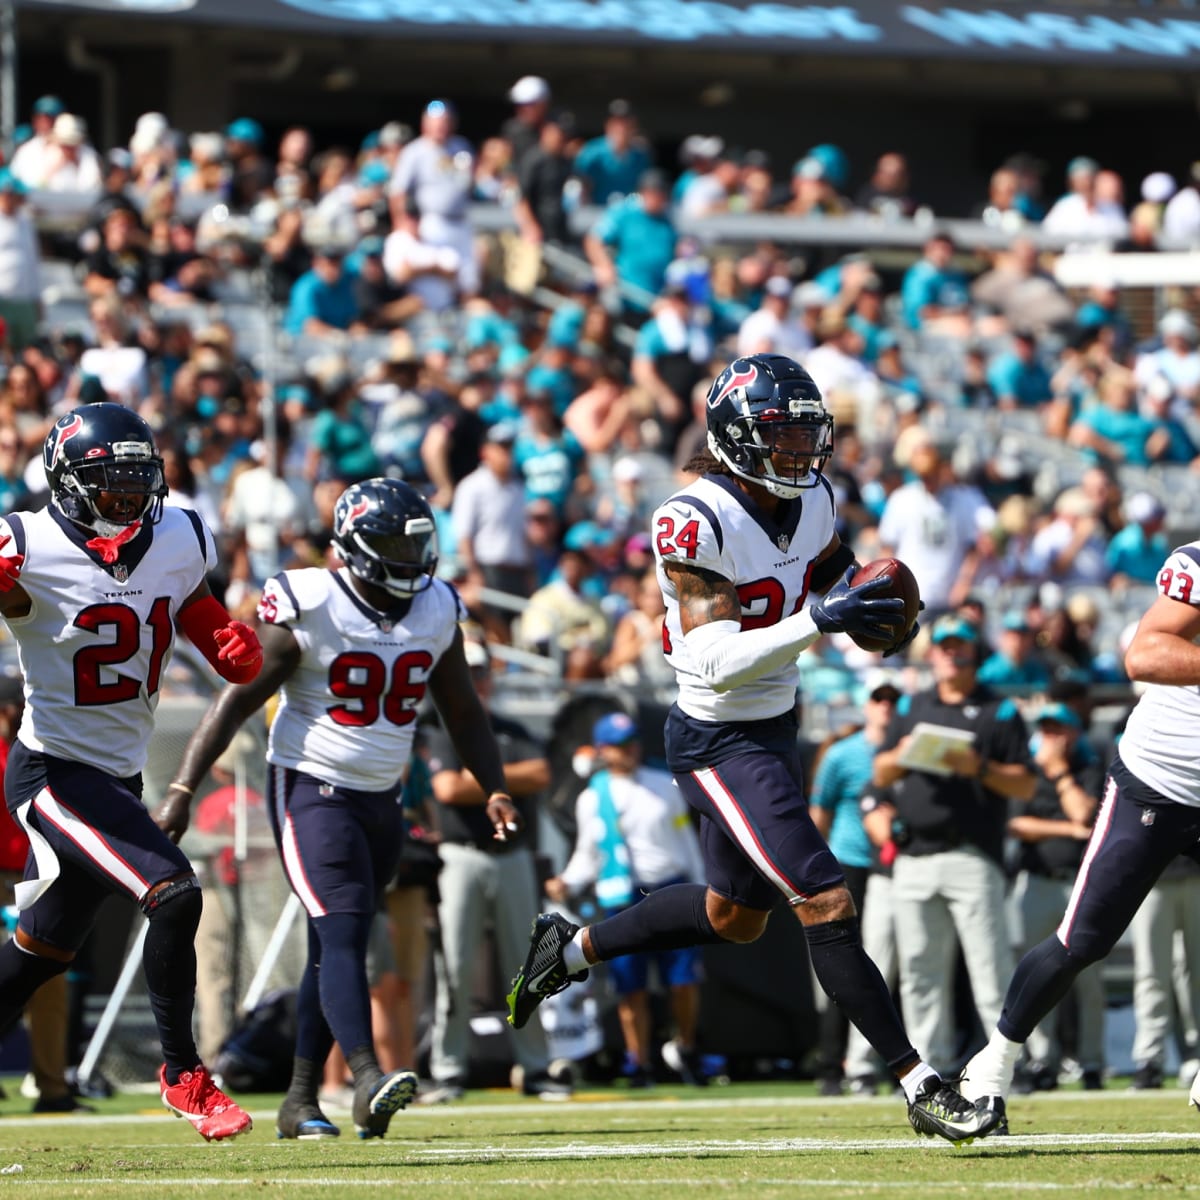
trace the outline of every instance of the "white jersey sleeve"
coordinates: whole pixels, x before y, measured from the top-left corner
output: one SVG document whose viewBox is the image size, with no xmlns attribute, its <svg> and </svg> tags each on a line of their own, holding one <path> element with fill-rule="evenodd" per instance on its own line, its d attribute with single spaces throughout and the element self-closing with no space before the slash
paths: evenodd
<svg viewBox="0 0 1200 1200">
<path fill-rule="evenodd" d="M 652 525 L 655 557 L 659 564 L 677 564 L 707 570 L 732 581 L 734 576 L 734 566 L 726 551 L 723 529 L 713 510 L 702 499 L 685 494 L 673 495 L 654 512 Z"/>
<path fill-rule="evenodd" d="M 1137 778 L 1168 798 L 1187 806 L 1200 807 L 1200 773 L 1196 769 L 1196 739 L 1200 726 L 1200 686 L 1148 684 L 1130 716 L 1117 750 L 1124 764 Z M 1200 608 L 1200 542 L 1193 542 L 1176 549 L 1167 558 L 1157 576 L 1156 587 L 1161 596 Z"/>
</svg>

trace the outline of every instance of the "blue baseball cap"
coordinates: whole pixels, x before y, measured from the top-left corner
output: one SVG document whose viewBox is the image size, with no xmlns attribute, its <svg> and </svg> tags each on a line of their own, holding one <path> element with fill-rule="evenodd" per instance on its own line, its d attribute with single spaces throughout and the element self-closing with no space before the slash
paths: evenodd
<svg viewBox="0 0 1200 1200">
<path fill-rule="evenodd" d="M 360 186 L 368 187 L 373 186 L 380 186 L 388 183 L 392 173 L 387 163 L 380 160 L 373 160 L 363 165 L 358 178 Z"/>
<path fill-rule="evenodd" d="M 594 746 L 619 746 L 638 738 L 638 729 L 636 724 L 625 712 L 614 712 L 599 719 L 593 727 L 592 742 Z"/>
<path fill-rule="evenodd" d="M 11 193 L 19 195 L 25 195 L 28 189 L 24 183 L 14 175 L 8 167 L 0 167 L 0 193 Z"/>
<path fill-rule="evenodd" d="M 445 116 L 453 118 L 457 115 L 457 111 L 452 101 L 438 98 L 430 101 L 426 106 L 424 110 L 425 115 L 432 116 Z"/>
<path fill-rule="evenodd" d="M 259 145 L 266 139 L 262 126 L 252 118 L 243 117 L 234 120 L 226 127 L 226 137 L 232 140 L 247 142 Z"/>
<path fill-rule="evenodd" d="M 936 645 L 951 639 L 956 639 L 973 643 L 979 640 L 979 631 L 972 623 L 963 617 L 953 613 L 949 613 L 940 617 L 934 622 L 931 632 L 931 642 Z"/>
<path fill-rule="evenodd" d="M 1024 612 L 1014 611 L 1008 613 L 1003 617 L 1002 624 L 1003 629 L 1015 632 L 1029 632 L 1032 628 L 1027 617 Z"/>
<path fill-rule="evenodd" d="M 1082 729 L 1082 719 L 1076 711 L 1061 701 L 1046 704 L 1041 707 L 1036 716 L 1035 723 L 1051 722 L 1077 729 Z"/>
<path fill-rule="evenodd" d="M 65 111 L 65 106 L 62 100 L 54 95 L 47 94 L 40 97 L 33 103 L 32 110 L 33 114 L 56 117 Z"/>
</svg>

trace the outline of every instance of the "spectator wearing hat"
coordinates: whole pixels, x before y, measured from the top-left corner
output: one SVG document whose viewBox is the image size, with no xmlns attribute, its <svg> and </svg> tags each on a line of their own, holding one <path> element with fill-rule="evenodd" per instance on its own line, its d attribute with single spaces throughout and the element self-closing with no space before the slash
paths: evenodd
<svg viewBox="0 0 1200 1200">
<path fill-rule="evenodd" d="M 394 330 L 412 320 L 424 308 L 422 298 L 393 280 L 384 267 L 385 240 L 377 235 L 369 235 L 360 241 L 354 254 L 355 268 L 350 277 L 361 322 L 366 329 L 374 332 Z"/>
<path fill-rule="evenodd" d="M 668 266 L 675 259 L 677 234 L 669 210 L 669 182 L 665 173 L 657 169 L 647 169 L 638 180 L 636 193 L 609 207 L 584 240 L 585 251 L 594 271 L 597 284 L 601 289 L 613 289 L 627 284 L 634 290 L 622 297 L 625 312 L 642 321 L 665 283 Z"/>
<path fill-rule="evenodd" d="M 881 747 L 901 694 L 889 676 L 879 674 L 869 681 L 861 724 L 852 724 L 834 732 L 819 746 L 812 765 L 813 784 L 808 806 L 815 826 L 840 864 L 856 908 L 864 921 L 868 880 L 877 856 L 864 825 L 859 801 L 871 783 L 875 752 Z M 821 1009 L 820 1059 L 817 1071 L 821 1095 L 841 1094 L 844 1057 L 850 1026 L 836 1005 L 827 1002 Z"/>
<path fill-rule="evenodd" d="M 756 354 L 781 354 L 799 361 L 814 345 L 811 333 L 793 314 L 792 299 L 797 289 L 788 276 L 781 274 L 771 274 L 765 282 L 759 308 L 747 315 L 739 326 L 737 334 L 737 353 L 740 358 Z"/>
<path fill-rule="evenodd" d="M 996 650 L 979 666 L 978 681 L 1005 692 L 1027 695 L 1042 689 L 1050 682 L 1050 671 L 1037 652 L 1036 641 L 1036 629 L 1025 611 L 1010 611 L 1003 616 Z"/>
<path fill-rule="evenodd" d="M 880 156 L 869 180 L 859 189 L 854 198 L 854 206 L 856 210 L 890 219 L 911 217 L 916 210 L 917 203 L 910 193 L 910 174 L 908 162 L 904 155 L 893 151 Z"/>
<path fill-rule="evenodd" d="M 508 98 L 514 109 L 513 115 L 506 119 L 501 128 L 501 137 L 509 143 L 513 161 L 519 165 L 523 157 L 540 142 L 542 129 L 549 115 L 552 93 L 549 83 L 541 76 L 527 75 L 517 80 L 508 91 Z"/>
<path fill-rule="evenodd" d="M 1107 537 L 1097 514 L 1095 504 L 1080 487 L 1072 487 L 1061 492 L 1054 502 L 1054 519 L 1034 535 L 1026 562 L 1026 573 L 1033 580 L 1053 579 L 1061 585 L 1102 585 L 1107 583 L 1109 571 L 1106 562 Z"/>
<path fill-rule="evenodd" d="M 1133 368 L 1138 385 L 1145 387 L 1156 377 L 1160 376 L 1168 382 L 1185 415 L 1200 398 L 1200 351 L 1197 344 L 1200 339 L 1195 322 L 1185 309 L 1173 308 L 1163 314 L 1157 326 L 1161 343 L 1159 347 L 1139 355 Z"/>
<path fill-rule="evenodd" d="M 953 973 L 956 943 L 962 949 L 976 1009 L 986 1029 L 996 1020 L 1013 965 L 1005 912 L 1004 842 L 1010 802 L 1027 803 L 1036 789 L 1025 724 L 1013 701 L 1000 698 L 978 681 L 979 630 L 956 613 L 945 613 L 931 625 L 929 657 L 934 686 L 913 696 L 907 708 L 894 716 L 873 765 L 873 785 L 892 789 L 899 826 L 892 892 L 898 950 L 901 999 L 906 1027 L 937 1070 L 948 1071 L 959 1055 L 952 1041 Z M 964 730 L 970 739 L 956 748 L 944 750 L 930 769 L 910 764 L 916 726 L 923 722 Z"/>
<path fill-rule="evenodd" d="M 1106 564 L 1110 573 L 1109 587 L 1122 588 L 1130 584 L 1155 584 L 1162 564 L 1167 558 L 1171 548 L 1165 531 L 1166 511 L 1162 502 L 1149 492 L 1142 491 L 1131 494 L 1125 505 L 1127 524 L 1113 536 L 1106 551 Z"/>
<path fill-rule="evenodd" d="M 225 148 L 232 176 L 230 203 L 237 211 L 247 211 L 273 186 L 275 175 L 274 166 L 264 153 L 266 138 L 262 125 L 254 118 L 242 117 L 231 122 L 225 129 Z"/>
<path fill-rule="evenodd" d="M 619 710 L 597 719 L 590 734 L 595 766 L 575 804 L 576 841 L 564 870 L 544 883 L 545 895 L 558 904 L 577 902 L 589 891 L 605 915 L 631 907 L 649 893 L 674 884 L 703 881 L 704 874 L 698 839 L 686 806 L 669 773 L 644 766 L 639 729 L 631 717 Z M 608 960 L 608 970 L 615 989 L 625 1055 L 623 1075 L 630 1087 L 641 1088 L 653 1083 L 654 1053 L 648 986 L 650 965 L 655 963 L 662 986 L 669 992 L 671 1013 L 676 1030 L 673 1047 L 665 1055 L 676 1060 L 686 1083 L 705 1083 L 696 1047 L 700 1000 L 700 958 L 698 948 L 689 948 L 623 956 Z"/>
<path fill-rule="evenodd" d="M 48 147 L 42 161 L 42 173 L 40 178 L 27 182 L 30 186 L 53 192 L 86 196 L 99 191 L 103 181 L 101 161 L 97 153 L 87 140 L 87 126 L 82 117 L 64 111 L 55 118 Z"/>
<path fill-rule="evenodd" d="M 851 210 L 850 202 L 842 195 L 833 180 L 830 164 L 811 152 L 794 163 L 791 178 L 791 196 L 782 210 L 790 215 L 813 218 L 845 215 Z"/>
<path fill-rule="evenodd" d="M 400 227 L 410 215 L 409 203 L 414 204 L 419 240 L 430 246 L 452 250 L 458 255 L 457 284 L 463 296 L 472 296 L 480 290 L 480 274 L 468 217 L 475 167 L 475 155 L 470 143 L 456 132 L 457 112 L 449 100 L 437 99 L 427 103 L 422 115 L 420 136 L 404 147 L 399 156 L 389 189 L 394 227 Z"/>
<path fill-rule="evenodd" d="M 313 266 L 293 284 L 283 325 L 286 332 L 295 337 L 329 338 L 362 330 L 360 309 L 353 282 L 344 268 L 345 248 L 338 243 L 321 243 L 313 248 Z"/>
<path fill-rule="evenodd" d="M 584 143 L 576 157 L 575 168 L 584 188 L 585 200 L 604 208 L 640 190 L 642 177 L 652 164 L 652 156 L 649 147 L 639 135 L 637 118 L 632 105 L 625 99 L 614 99 L 608 104 L 603 134 Z"/>
<path fill-rule="evenodd" d="M 1067 192 L 1051 206 L 1042 223 L 1042 232 L 1067 240 L 1068 244 L 1102 241 L 1115 242 L 1127 233 L 1128 223 L 1123 206 L 1098 192 L 1097 183 L 1101 168 L 1095 160 L 1086 156 L 1078 156 L 1070 161 L 1066 170 Z"/>
<path fill-rule="evenodd" d="M 960 599 L 970 575 L 969 564 L 974 554 L 982 514 L 991 510 L 984 496 L 977 488 L 960 483 L 942 448 L 925 432 L 913 440 L 908 466 L 914 479 L 890 493 L 880 519 L 878 533 L 882 554 L 896 556 L 910 567 L 918 580 L 922 597 L 931 612 L 948 608 Z"/>
<path fill-rule="evenodd" d="M 479 465 L 454 487 L 451 515 L 461 567 L 470 586 L 483 586 L 518 597 L 530 596 L 532 556 L 525 529 L 524 514 L 526 498 L 525 485 L 516 468 L 513 452 L 518 432 L 515 424 L 500 422 L 488 428 L 482 443 Z M 483 615 L 491 640 L 509 641 L 511 612 L 485 604 Z"/>
<path fill-rule="evenodd" d="M 25 203 L 26 188 L 9 168 L 0 168 L 0 316 L 6 324 L 8 345 L 15 352 L 21 352 L 35 335 L 41 299 L 40 254 L 36 227 Z"/>
<path fill-rule="evenodd" d="M 726 146 L 722 139 L 714 137 L 704 140 L 697 152 L 706 156 L 699 162 L 698 171 L 678 200 L 679 216 L 692 219 L 721 213 L 732 210 L 742 179 L 742 167 L 734 151 Z"/>
<path fill-rule="evenodd" d="M 177 174 L 181 194 L 227 198 L 230 186 L 231 174 L 226 158 L 224 135 L 214 131 L 204 131 L 191 134 L 188 140 L 189 159 L 179 164 Z"/>
<path fill-rule="evenodd" d="M 52 134 L 54 123 L 57 117 L 66 111 L 63 101 L 55 95 L 43 95 L 34 102 L 30 118 L 30 135 L 16 146 L 10 165 L 14 176 L 30 188 L 38 188 L 47 172 L 47 157 L 51 152 L 54 144 Z"/>
<path fill-rule="evenodd" d="M 908 268 L 903 277 L 900 291 L 903 316 L 908 327 L 913 330 L 928 329 L 943 318 L 949 318 L 962 311 L 968 300 L 968 283 L 965 275 L 953 265 L 955 246 L 949 234 L 937 231 L 925 242 L 921 259 Z"/>
<path fill-rule="evenodd" d="M 1031 748 L 1036 779 L 1033 797 L 1022 811 L 1009 819 L 1008 830 L 1018 846 L 1011 910 L 1014 918 L 1014 939 L 1021 954 L 1051 934 L 1061 920 L 1093 826 L 1103 780 L 1102 762 L 1083 740 L 1083 722 L 1077 711 L 1060 700 L 1043 704 L 1036 713 Z M 1071 991 L 1077 1018 L 1074 1056 L 1082 1068 L 1084 1089 L 1095 1090 L 1103 1086 L 1105 997 L 1101 965 L 1097 962 L 1078 975 Z M 1029 1061 L 1023 1072 L 1035 1091 L 1056 1088 L 1063 1057 L 1056 1011 L 1040 1022 L 1027 1044 Z"/>
</svg>

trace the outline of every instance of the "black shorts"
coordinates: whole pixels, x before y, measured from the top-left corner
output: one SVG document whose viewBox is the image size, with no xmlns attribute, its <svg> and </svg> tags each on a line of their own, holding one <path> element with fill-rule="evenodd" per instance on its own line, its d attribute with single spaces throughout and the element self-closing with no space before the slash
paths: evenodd
<svg viewBox="0 0 1200 1200">
<path fill-rule="evenodd" d="M 5 774 L 6 802 L 10 812 L 29 834 L 34 850 L 26 869 L 26 879 L 48 878 L 56 860 L 59 875 L 33 904 L 20 912 L 20 927 L 35 939 L 65 950 L 78 951 L 91 930 L 102 896 L 116 891 L 138 902 L 155 883 L 192 871 L 188 858 L 154 822 L 141 800 L 141 776 L 119 779 L 92 766 L 31 751 L 19 741 L 13 741 Z"/>
<path fill-rule="evenodd" d="M 335 913 L 368 914 L 376 911 L 383 892 L 397 869 L 404 827 L 399 786 L 384 792 L 364 792 L 328 784 L 294 769 L 271 765 L 269 815 L 287 879 L 311 918 Z"/>
<path fill-rule="evenodd" d="M 781 894 L 793 905 L 844 882 L 844 873 L 812 821 L 803 789 L 803 776 L 796 744 L 796 722 L 791 715 L 768 722 L 698 722 L 675 707 L 669 714 L 666 728 L 668 759 L 678 786 L 689 805 L 700 813 L 700 836 L 708 885 L 717 893 L 747 907 L 765 911 L 774 908 Z"/>
<path fill-rule="evenodd" d="M 1117 756 L 1109 768 L 1095 825 L 1056 936 L 1067 950 L 1091 961 L 1104 957 L 1114 946 L 1169 863 L 1180 853 L 1195 856 L 1200 845 L 1200 808 L 1184 805 L 1160 796 L 1135 777 Z"/>
</svg>

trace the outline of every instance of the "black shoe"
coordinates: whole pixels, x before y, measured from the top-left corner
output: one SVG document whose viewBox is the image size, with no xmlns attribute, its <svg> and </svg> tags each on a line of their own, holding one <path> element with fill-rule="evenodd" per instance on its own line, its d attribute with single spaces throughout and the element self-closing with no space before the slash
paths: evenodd
<svg viewBox="0 0 1200 1200">
<path fill-rule="evenodd" d="M 1082 1071 L 1082 1086 L 1085 1091 L 1104 1090 L 1104 1081 L 1102 1072 L 1098 1069 L 1093 1068 Z"/>
<path fill-rule="evenodd" d="M 1006 1105 L 1004 1099 L 998 1095 L 980 1097 L 975 1103 L 976 1109 L 983 1112 L 996 1115 L 997 1119 L 995 1123 L 984 1136 L 1009 1136 L 1010 1132 L 1006 1112 Z"/>
<path fill-rule="evenodd" d="M 952 1142 L 967 1142 L 990 1133 L 997 1125 L 1000 1117 L 994 1110 L 978 1108 L 942 1079 L 935 1075 L 927 1078 L 921 1083 L 916 1100 L 908 1104 L 908 1115 L 911 1125 L 918 1134 L 925 1136 L 940 1136 Z"/>
<path fill-rule="evenodd" d="M 68 1067 L 65 1073 L 67 1082 L 72 1094 L 89 1099 L 105 1099 L 113 1097 L 115 1090 L 114 1086 L 102 1073 L 97 1070 L 85 1077 L 78 1076 L 77 1067 Z"/>
<path fill-rule="evenodd" d="M 542 1000 L 563 990 L 571 983 L 584 980 L 588 974 L 587 969 L 574 973 L 568 973 L 562 957 L 564 949 L 580 928 L 555 912 L 536 916 L 532 929 L 530 947 L 523 967 L 513 980 L 512 990 L 507 997 L 509 1024 L 518 1029 L 523 1028 Z"/>
<path fill-rule="evenodd" d="M 652 1088 L 656 1082 L 647 1070 L 640 1065 L 624 1073 L 624 1077 L 628 1089 L 641 1090 Z"/>
<path fill-rule="evenodd" d="M 91 1113 L 96 1111 L 93 1106 L 82 1103 L 74 1095 L 68 1094 L 64 1096 L 51 1098 L 39 1097 L 32 1107 L 32 1113 L 61 1113 L 84 1112 Z"/>
<path fill-rule="evenodd" d="M 708 1080 L 699 1051 L 694 1048 L 684 1049 L 673 1039 L 664 1043 L 661 1049 L 662 1057 L 665 1065 L 678 1076 L 683 1083 L 689 1086 L 704 1087 L 708 1085 Z"/>
<path fill-rule="evenodd" d="M 327 1118 L 315 1100 L 286 1096 L 277 1115 L 276 1138 L 283 1139 L 314 1140 L 338 1138 L 341 1130 Z"/>
<path fill-rule="evenodd" d="M 818 1095 L 824 1097 L 841 1097 L 844 1093 L 843 1085 L 841 1079 L 832 1077 L 826 1077 L 819 1080 L 818 1085 Z"/>
<path fill-rule="evenodd" d="M 541 1072 L 526 1077 L 522 1085 L 522 1091 L 524 1095 L 534 1097 L 548 1101 L 558 1101 L 569 1100 L 573 1094 L 573 1088 L 570 1083 L 555 1079 L 547 1072 Z"/>
<path fill-rule="evenodd" d="M 1163 1071 L 1157 1064 L 1148 1063 L 1140 1066 L 1136 1069 L 1131 1082 L 1133 1088 L 1139 1090 L 1160 1089 L 1163 1085 Z"/>
<path fill-rule="evenodd" d="M 398 1111 L 406 1107 L 417 1091 L 418 1077 L 414 1072 L 407 1070 L 398 1070 L 382 1076 L 372 1083 L 356 1084 L 352 1112 L 356 1130 L 360 1139 L 383 1137 L 387 1130 L 391 1117 Z"/>
<path fill-rule="evenodd" d="M 1057 1069 L 1046 1064 L 1037 1063 L 1031 1065 L 1029 1069 L 1029 1076 L 1033 1091 L 1037 1092 L 1058 1090 L 1058 1073 Z"/>
<path fill-rule="evenodd" d="M 847 1082 L 847 1090 L 850 1095 L 857 1096 L 873 1096 L 877 1095 L 878 1081 L 874 1075 L 865 1075 L 850 1078 Z"/>
</svg>

